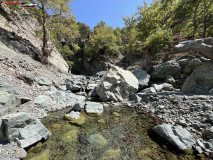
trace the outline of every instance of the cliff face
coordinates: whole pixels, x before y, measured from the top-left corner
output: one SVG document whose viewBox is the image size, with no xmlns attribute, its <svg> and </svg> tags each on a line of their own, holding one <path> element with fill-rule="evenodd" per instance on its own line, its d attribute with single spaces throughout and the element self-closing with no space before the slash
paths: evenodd
<svg viewBox="0 0 213 160">
<path fill-rule="evenodd" d="M 23 8 L 19 11 L 11 10 L 5 5 L 4 6 L 0 6 L 0 41 L 18 51 L 25 54 L 28 54 L 34 58 L 38 57 L 39 54 L 41 54 L 42 41 L 40 38 L 36 38 L 36 31 L 40 29 L 39 22 L 34 18 Z M 61 55 L 57 50 L 54 44 L 50 41 L 49 42 L 49 47 L 52 51 L 51 55 L 48 60 L 49 60 L 49 62 L 57 67 L 61 70 L 67 72 L 68 70 L 68 66 L 66 62 Z"/>
</svg>

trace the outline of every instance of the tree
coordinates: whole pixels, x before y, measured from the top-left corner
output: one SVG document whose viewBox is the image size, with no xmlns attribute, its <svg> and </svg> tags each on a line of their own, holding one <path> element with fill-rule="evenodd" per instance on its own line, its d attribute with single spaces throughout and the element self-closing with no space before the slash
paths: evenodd
<svg viewBox="0 0 213 160">
<path fill-rule="evenodd" d="M 101 57 L 108 55 L 114 55 L 119 53 L 119 46 L 121 42 L 121 34 L 119 34 L 119 29 L 115 29 L 115 31 L 112 27 L 106 26 L 105 22 L 101 21 L 101 22 L 97 24 L 94 28 L 94 31 L 89 41 L 89 45 L 87 48 L 87 55 L 92 58 L 96 58 Z"/>
<path fill-rule="evenodd" d="M 37 6 L 40 11 L 41 16 L 42 32 L 42 42 L 43 40 L 42 49 L 42 53 L 43 53 L 42 57 L 42 61 L 43 63 L 47 63 L 48 62 L 47 58 L 49 57 L 51 52 L 48 48 L 48 39 L 51 37 L 48 37 L 48 30 L 49 32 L 51 28 L 58 28 L 53 26 L 55 24 L 50 22 L 55 20 L 52 19 L 58 20 L 59 23 L 59 20 L 59 19 L 63 17 L 71 17 L 71 12 L 70 3 L 73 1 L 71 0 L 34 0 L 37 2 Z M 53 14 L 49 15 L 47 12 L 47 11 Z M 56 23 L 56 27 L 58 24 L 58 23 Z M 59 26 L 62 27 L 63 25 Z M 49 25 L 50 24 L 52 25 Z"/>
</svg>

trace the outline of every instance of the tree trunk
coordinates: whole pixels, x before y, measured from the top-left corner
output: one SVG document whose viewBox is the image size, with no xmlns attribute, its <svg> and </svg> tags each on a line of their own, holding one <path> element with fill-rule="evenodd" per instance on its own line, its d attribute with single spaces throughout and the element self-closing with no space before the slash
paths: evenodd
<svg viewBox="0 0 213 160">
<path fill-rule="evenodd" d="M 197 30 L 197 20 L 196 22 L 197 13 L 198 5 L 196 5 L 194 12 L 193 23 L 194 27 L 193 36 L 193 41 L 195 39 L 195 35 Z"/>
<path fill-rule="evenodd" d="M 206 36 L 207 24 L 206 26 L 207 20 L 207 12 L 206 14 L 207 11 L 206 0 L 204 0 L 204 16 L 203 29 L 203 38 L 207 37 Z"/>
<path fill-rule="evenodd" d="M 43 35 L 43 39 L 42 54 L 43 52 L 42 57 L 42 63 L 47 64 L 48 62 L 48 58 L 50 54 L 49 49 L 48 51 L 48 46 L 47 42 L 48 40 L 47 35 L 46 22 L 47 18 L 46 17 L 45 6 L 46 5 L 42 4 L 42 10 L 43 18 L 42 25 Z"/>
</svg>

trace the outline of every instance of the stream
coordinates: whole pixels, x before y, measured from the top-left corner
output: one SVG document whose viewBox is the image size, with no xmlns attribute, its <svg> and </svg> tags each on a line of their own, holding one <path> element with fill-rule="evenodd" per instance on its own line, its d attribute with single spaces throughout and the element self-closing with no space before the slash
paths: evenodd
<svg viewBox="0 0 213 160">
<path fill-rule="evenodd" d="M 49 114 L 47 118 L 42 119 L 42 123 L 51 131 L 53 135 L 49 137 L 47 141 L 40 142 L 34 147 L 28 150 L 28 156 L 23 160 L 97 160 L 168 160 L 184 160 L 203 159 L 202 155 L 198 156 L 194 154 L 192 150 L 185 154 L 179 152 L 172 146 L 168 144 L 159 137 L 152 131 L 151 128 L 161 122 L 154 118 L 149 114 L 136 109 L 123 106 L 119 107 L 107 107 L 102 115 L 87 115 L 85 112 L 81 111 L 81 118 L 76 121 L 69 121 L 64 119 L 64 115 L 71 109 L 67 109 Z"/>
</svg>

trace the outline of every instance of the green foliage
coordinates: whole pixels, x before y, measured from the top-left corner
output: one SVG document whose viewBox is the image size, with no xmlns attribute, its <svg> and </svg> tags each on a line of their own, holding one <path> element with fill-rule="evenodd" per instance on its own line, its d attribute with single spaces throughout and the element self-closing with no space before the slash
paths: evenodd
<svg viewBox="0 0 213 160">
<path fill-rule="evenodd" d="M 148 37 L 147 37 L 145 42 L 144 43 L 144 47 L 149 48 L 149 50 L 151 54 L 152 55 L 156 55 L 154 54 L 159 53 L 161 52 L 165 49 L 168 49 L 170 47 L 171 43 L 172 39 L 171 41 L 171 37 L 172 33 L 171 30 L 164 30 L 160 28 L 157 29 L 152 31 Z"/>
<path fill-rule="evenodd" d="M 87 56 L 93 58 L 100 56 L 109 55 L 114 55 L 119 53 L 119 46 L 121 42 L 119 31 L 119 29 L 114 30 L 113 28 L 105 25 L 105 22 L 101 21 L 94 29 L 94 33 L 92 34 L 90 39 L 89 42 L 90 45 L 85 49 Z"/>
</svg>

